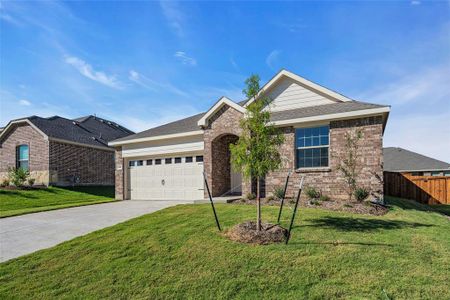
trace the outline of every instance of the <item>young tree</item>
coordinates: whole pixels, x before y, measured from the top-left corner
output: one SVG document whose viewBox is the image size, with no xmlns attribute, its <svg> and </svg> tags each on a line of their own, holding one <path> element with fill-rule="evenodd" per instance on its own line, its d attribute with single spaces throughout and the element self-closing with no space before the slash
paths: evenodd
<svg viewBox="0 0 450 300">
<path fill-rule="evenodd" d="M 270 123 L 270 110 L 262 110 L 269 104 L 269 99 L 263 94 L 256 98 L 260 89 L 259 83 L 260 79 L 258 75 L 252 75 L 245 81 L 246 87 L 242 92 L 250 99 L 257 99 L 248 106 L 246 114 L 239 124 L 242 129 L 242 134 L 235 145 L 231 144 L 230 146 L 232 167 L 237 171 L 241 172 L 245 179 L 256 179 L 257 185 L 256 201 L 257 203 L 257 231 L 261 230 L 261 213 L 260 190 L 260 181 L 266 174 L 279 168 L 281 164 L 281 157 L 277 148 L 284 142 L 284 137 L 279 130 Z"/>
<path fill-rule="evenodd" d="M 345 182 L 346 183 L 350 202 L 357 188 L 356 181 L 358 175 L 357 171 L 359 142 L 362 137 L 362 131 L 358 129 L 353 132 L 349 132 L 345 134 L 345 152 L 341 156 L 337 157 L 338 164 L 337 169 L 343 174 Z"/>
</svg>

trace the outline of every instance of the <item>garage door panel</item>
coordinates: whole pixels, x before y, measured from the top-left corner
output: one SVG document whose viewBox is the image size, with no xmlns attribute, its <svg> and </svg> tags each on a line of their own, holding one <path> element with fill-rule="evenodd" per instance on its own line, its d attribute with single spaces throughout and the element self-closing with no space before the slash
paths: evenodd
<svg viewBox="0 0 450 300">
<path fill-rule="evenodd" d="M 147 200 L 195 200 L 203 198 L 203 163 L 184 163 L 186 162 L 179 163 L 165 164 L 163 160 L 161 165 L 154 165 L 134 166 L 129 168 L 129 180 L 132 199 Z"/>
</svg>

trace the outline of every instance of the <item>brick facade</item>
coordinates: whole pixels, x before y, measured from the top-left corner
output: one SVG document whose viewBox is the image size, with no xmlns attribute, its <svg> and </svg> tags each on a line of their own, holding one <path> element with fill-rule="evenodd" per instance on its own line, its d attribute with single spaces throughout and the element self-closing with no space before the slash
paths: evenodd
<svg viewBox="0 0 450 300">
<path fill-rule="evenodd" d="M 363 137 L 360 143 L 358 154 L 359 159 L 358 164 L 358 175 L 357 185 L 365 187 L 371 191 L 371 197 L 373 198 L 382 196 L 383 185 L 382 178 L 382 144 L 383 126 L 381 117 L 371 117 L 365 118 L 330 122 L 330 144 L 329 148 L 330 156 L 330 161 L 329 168 L 305 170 L 295 172 L 291 175 L 287 192 L 287 197 L 292 197 L 297 193 L 300 180 L 300 176 L 305 175 L 304 186 L 313 186 L 334 199 L 347 199 L 348 196 L 343 176 L 336 168 L 338 157 L 346 152 L 345 143 L 345 133 L 353 131 L 357 128 L 361 129 Z M 283 128 L 285 141 L 280 150 L 283 161 L 281 169 L 277 172 L 273 172 L 266 177 L 266 188 L 270 195 L 276 187 L 284 187 L 285 181 L 289 170 L 293 171 L 295 167 L 295 130 L 291 127 Z"/>
<path fill-rule="evenodd" d="M 226 105 L 210 118 L 208 125 L 204 131 L 204 169 L 207 176 L 209 185 L 213 196 L 218 196 L 226 192 L 230 182 L 229 145 L 230 142 L 235 142 L 237 137 L 241 134 L 241 130 L 239 124 L 244 114 Z M 242 193 L 247 194 L 250 190 L 250 183 L 244 182 L 242 186 Z M 205 189 L 205 197 L 207 197 L 207 193 Z"/>
<path fill-rule="evenodd" d="M 20 145 L 25 144 L 29 146 L 29 168 L 31 177 L 36 179 L 36 184 L 55 185 L 70 185 L 74 183 L 74 178 L 78 179 L 76 184 L 85 185 L 114 185 L 114 152 L 90 147 L 52 141 L 45 137 L 31 126 L 29 124 L 21 123 L 13 126 L 4 138 L 0 142 L 0 181 L 7 177 L 7 168 L 16 166 L 16 147 Z"/>
<path fill-rule="evenodd" d="M 50 162 L 49 166 L 50 174 L 50 184 L 61 185 L 69 185 L 73 184 L 88 185 L 114 185 L 114 152 L 100 149 L 65 143 L 50 141 L 49 146 L 49 152 Z"/>
<path fill-rule="evenodd" d="M 47 185 L 49 182 L 49 174 L 48 170 L 49 158 L 49 153 L 48 140 L 41 134 L 31 126 L 28 124 L 15 124 L 7 134 L 0 142 L 0 181 L 3 181 L 7 176 L 7 172 L 10 167 L 16 167 L 16 148 L 20 145 L 29 145 L 29 168 L 31 176 L 36 179 L 36 184 L 43 184 Z"/>
</svg>

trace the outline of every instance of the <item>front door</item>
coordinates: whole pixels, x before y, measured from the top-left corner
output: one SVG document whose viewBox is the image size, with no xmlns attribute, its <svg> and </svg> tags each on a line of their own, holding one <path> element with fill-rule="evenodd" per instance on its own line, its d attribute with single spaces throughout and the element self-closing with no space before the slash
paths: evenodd
<svg viewBox="0 0 450 300">
<path fill-rule="evenodd" d="M 231 178 L 231 182 L 230 186 L 231 188 L 231 193 L 242 193 L 242 174 L 240 173 L 234 172 L 231 168 L 230 180 Z"/>
</svg>

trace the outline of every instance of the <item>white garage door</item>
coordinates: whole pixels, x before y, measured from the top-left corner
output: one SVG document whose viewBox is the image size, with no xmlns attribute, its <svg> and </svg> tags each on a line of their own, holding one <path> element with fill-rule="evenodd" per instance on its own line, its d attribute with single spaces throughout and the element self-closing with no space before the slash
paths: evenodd
<svg viewBox="0 0 450 300">
<path fill-rule="evenodd" d="M 135 160 L 129 161 L 129 178 L 131 199 L 142 200 L 198 200 L 204 198 L 203 167 L 203 156 L 186 156 L 182 157 L 161 158 L 142 160 Z"/>
</svg>

